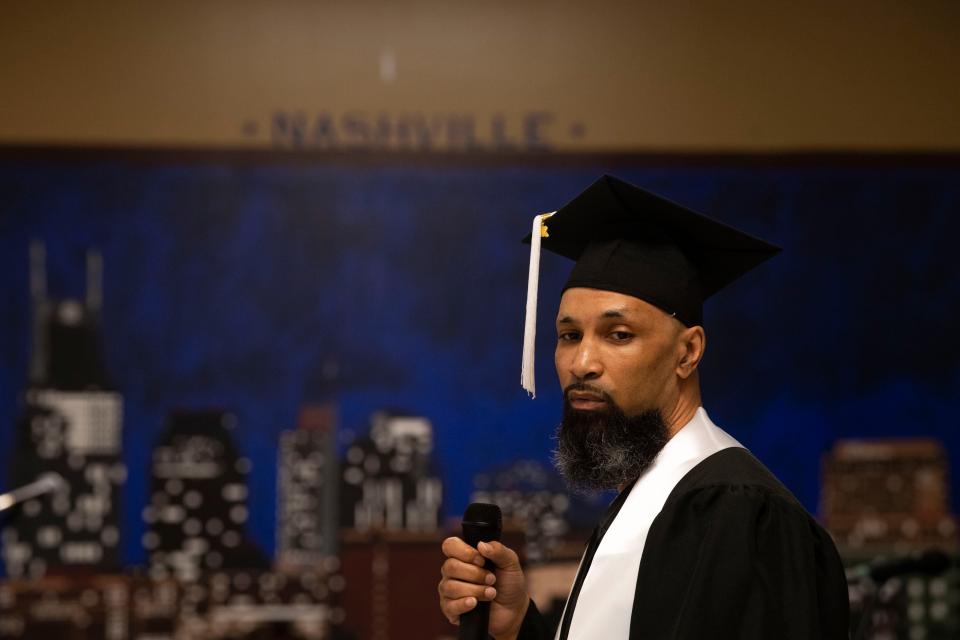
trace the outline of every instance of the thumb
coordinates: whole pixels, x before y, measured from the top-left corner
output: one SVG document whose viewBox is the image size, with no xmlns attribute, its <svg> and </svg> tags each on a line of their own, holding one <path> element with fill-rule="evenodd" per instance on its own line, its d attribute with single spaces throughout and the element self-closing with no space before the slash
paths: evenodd
<svg viewBox="0 0 960 640">
<path fill-rule="evenodd" d="M 500 569 L 520 569 L 518 556 L 513 550 L 496 541 L 492 542 L 479 542 L 477 549 L 481 555 L 490 560 Z"/>
</svg>

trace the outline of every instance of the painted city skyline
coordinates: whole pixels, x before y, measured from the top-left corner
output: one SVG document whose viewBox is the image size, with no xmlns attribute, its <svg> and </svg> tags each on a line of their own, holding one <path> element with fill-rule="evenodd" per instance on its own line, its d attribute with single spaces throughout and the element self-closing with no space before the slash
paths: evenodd
<svg viewBox="0 0 960 640">
<path fill-rule="evenodd" d="M 276 461 L 281 432 L 296 424 L 301 406 L 311 400 L 326 362 L 338 364 L 339 452 L 367 429 L 369 417 L 384 408 L 427 418 L 433 426 L 435 451 L 444 488 L 444 513 L 455 516 L 467 504 L 475 475 L 525 457 L 549 464 L 550 438 L 559 415 L 559 391 L 551 385 L 551 310 L 569 264 L 544 255 L 537 370 L 541 391 L 529 400 L 517 384 L 527 253 L 519 242 L 533 214 L 556 208 L 605 170 L 588 163 L 581 167 L 416 168 L 205 164 L 71 167 L 41 165 L 0 170 L 3 199 L 0 269 L 8 302 L 0 311 L 5 330 L 0 337 L 0 443 L 9 451 L 28 381 L 30 345 L 29 244 L 36 238 L 46 243 L 51 291 L 77 298 L 84 287 L 83 257 L 88 246 L 102 249 L 104 301 L 102 320 L 106 366 L 123 398 L 123 457 L 128 470 L 144 470 L 171 410 L 220 408 L 237 416 L 236 445 L 250 458 L 249 533 L 267 551 L 276 548 Z M 960 447 L 950 404 L 960 383 L 958 346 L 939 342 L 958 305 L 948 245 L 956 230 L 957 171 L 940 168 L 670 168 L 622 166 L 614 173 L 784 245 L 784 254 L 707 305 L 708 351 L 703 370 L 705 404 L 713 419 L 758 454 L 813 512 L 818 507 L 820 455 L 838 438 L 925 435 L 942 440 L 954 469 Z M 131 471 L 123 487 L 122 562 L 144 564 L 142 507 L 149 494 L 148 473 Z M 2 460 L 0 479 L 9 488 L 9 462 Z M 924 329 L 903 337 L 903 329 L 922 320 Z"/>
</svg>

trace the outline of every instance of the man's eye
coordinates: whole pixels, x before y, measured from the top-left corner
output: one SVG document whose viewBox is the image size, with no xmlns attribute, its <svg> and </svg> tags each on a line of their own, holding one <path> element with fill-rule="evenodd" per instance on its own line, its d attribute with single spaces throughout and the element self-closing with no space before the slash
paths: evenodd
<svg viewBox="0 0 960 640">
<path fill-rule="evenodd" d="M 611 339 L 618 342 L 624 342 L 630 340 L 633 336 L 633 334 L 625 331 L 616 331 L 609 334 Z"/>
<path fill-rule="evenodd" d="M 570 342 L 575 341 L 579 339 L 579 333 L 575 332 L 565 332 L 558 334 L 558 342 Z"/>
</svg>

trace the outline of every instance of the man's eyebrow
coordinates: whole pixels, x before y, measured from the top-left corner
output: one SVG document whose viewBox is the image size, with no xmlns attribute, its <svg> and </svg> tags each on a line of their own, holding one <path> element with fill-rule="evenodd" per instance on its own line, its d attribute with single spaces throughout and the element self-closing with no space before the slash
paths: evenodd
<svg viewBox="0 0 960 640">
<path fill-rule="evenodd" d="M 603 312 L 600 316 L 600 318 L 626 318 L 627 316 L 623 310 L 619 309 L 611 309 Z M 567 315 L 557 318 L 557 324 L 576 324 L 576 320 L 570 315 Z"/>
<path fill-rule="evenodd" d="M 622 310 L 616 309 L 612 309 L 604 312 L 601 315 L 602 318 L 625 318 L 626 316 Z"/>
</svg>

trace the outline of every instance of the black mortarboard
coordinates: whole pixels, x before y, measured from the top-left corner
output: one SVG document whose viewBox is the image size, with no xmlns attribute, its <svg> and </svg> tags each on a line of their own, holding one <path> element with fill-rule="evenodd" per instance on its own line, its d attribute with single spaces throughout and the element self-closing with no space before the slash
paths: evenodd
<svg viewBox="0 0 960 640">
<path fill-rule="evenodd" d="M 605 175 L 556 212 L 535 217 L 533 232 L 523 240 L 532 244 L 522 383 L 533 394 L 533 334 L 535 330 L 536 298 L 540 243 L 545 249 L 577 261 L 563 289 L 585 287 L 618 292 L 644 300 L 670 314 L 687 326 L 701 325 L 703 301 L 753 268 L 779 252 L 780 248 L 619 179 Z"/>
</svg>

